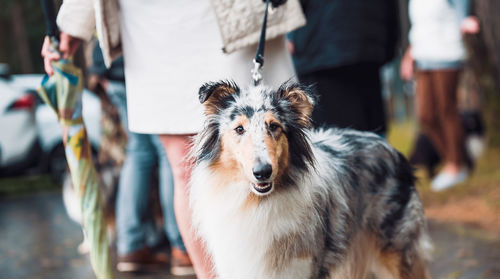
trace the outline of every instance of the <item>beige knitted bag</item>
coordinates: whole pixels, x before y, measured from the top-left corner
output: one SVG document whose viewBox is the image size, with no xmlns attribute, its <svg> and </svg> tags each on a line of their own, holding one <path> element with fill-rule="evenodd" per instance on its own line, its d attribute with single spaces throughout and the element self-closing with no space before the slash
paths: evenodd
<svg viewBox="0 0 500 279">
<path fill-rule="evenodd" d="M 265 2 L 257 0 L 211 0 L 216 16 L 224 46 L 222 48 L 225 53 L 230 53 L 236 50 L 258 43 L 260 36 L 261 27 L 265 9 Z M 268 40 L 287 33 L 305 25 L 306 21 L 298 0 L 288 0 L 285 4 L 273 9 L 273 11 L 268 14 L 268 18 L 266 34 L 266 40 Z"/>
</svg>

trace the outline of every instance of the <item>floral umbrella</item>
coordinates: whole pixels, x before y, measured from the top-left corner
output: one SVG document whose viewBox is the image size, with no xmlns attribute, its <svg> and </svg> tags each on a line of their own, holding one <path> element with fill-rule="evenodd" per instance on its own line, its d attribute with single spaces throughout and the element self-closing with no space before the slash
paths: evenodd
<svg viewBox="0 0 500 279">
<path fill-rule="evenodd" d="M 41 97 L 56 113 L 62 128 L 66 156 L 75 192 L 81 199 L 82 222 L 85 237 L 91 245 L 90 255 L 91 263 L 97 278 L 113 278 L 110 266 L 110 260 L 102 208 L 98 176 L 92 160 L 91 150 L 82 116 L 82 93 L 83 87 L 82 78 L 82 71 L 69 60 L 63 59 L 52 63 L 54 74 L 50 77 L 46 74 L 38 91 Z"/>
</svg>

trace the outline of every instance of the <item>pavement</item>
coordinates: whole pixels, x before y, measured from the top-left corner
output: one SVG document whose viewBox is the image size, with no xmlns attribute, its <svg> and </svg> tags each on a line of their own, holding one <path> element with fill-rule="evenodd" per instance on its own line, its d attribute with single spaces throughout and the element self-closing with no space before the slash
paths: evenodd
<svg viewBox="0 0 500 279">
<path fill-rule="evenodd" d="M 88 256 L 79 254 L 76 247 L 82 240 L 82 232 L 80 226 L 69 219 L 65 212 L 60 192 L 48 192 L 18 197 L 0 198 L 0 278 L 11 279 L 25 278 L 78 279 L 84 279 L 95 278 L 92 272 Z M 429 221 L 429 229 L 435 248 L 433 259 L 430 264 L 430 271 L 433 279 L 500 279 L 500 236 L 475 229 L 454 224 L 445 224 Z M 171 279 L 192 279 L 196 277 L 174 277 L 167 270 L 156 273 L 132 274 L 124 274 L 116 273 L 116 278 L 122 278 L 129 279 L 133 278 L 144 279 L 162 278 Z"/>
</svg>

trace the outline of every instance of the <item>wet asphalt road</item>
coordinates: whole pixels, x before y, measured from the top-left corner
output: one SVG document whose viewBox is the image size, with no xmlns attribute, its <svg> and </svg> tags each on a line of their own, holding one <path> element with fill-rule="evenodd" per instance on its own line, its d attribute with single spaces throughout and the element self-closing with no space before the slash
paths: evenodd
<svg viewBox="0 0 500 279">
<path fill-rule="evenodd" d="M 66 216 L 60 193 L 53 192 L 13 198 L 0 198 L 0 278 L 10 279 L 27 278 L 45 278 L 56 279 L 60 278 L 83 279 L 95 278 L 91 270 L 87 256 L 78 254 L 76 248 L 82 239 L 82 233 L 80 227 Z M 434 258 L 430 265 L 430 269 L 433 279 L 500 279 L 500 236 L 492 236 L 483 232 L 454 225 L 446 225 L 430 222 L 430 231 L 435 247 Z M 165 272 L 145 274 L 117 274 L 116 278 L 136 278 L 141 279 L 164 278 L 168 279 L 181 278 L 193 279 L 193 277 L 175 277 Z"/>
</svg>

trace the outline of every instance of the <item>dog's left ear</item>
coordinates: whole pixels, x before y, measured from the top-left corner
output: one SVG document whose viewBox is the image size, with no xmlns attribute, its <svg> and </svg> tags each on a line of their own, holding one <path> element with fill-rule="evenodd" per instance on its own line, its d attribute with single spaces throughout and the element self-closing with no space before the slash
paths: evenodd
<svg viewBox="0 0 500 279">
<path fill-rule="evenodd" d="M 298 117 L 297 121 L 305 127 L 311 127 L 311 115 L 314 108 L 315 98 L 312 92 L 311 87 L 304 86 L 298 83 L 291 83 L 287 82 L 280 86 L 277 92 L 278 98 L 283 98 L 287 100 L 290 104 L 294 113 L 296 113 Z"/>
<path fill-rule="evenodd" d="M 222 109 L 226 107 L 229 101 L 234 99 L 233 95 L 238 94 L 240 90 L 237 85 L 233 82 L 227 81 L 221 81 L 214 83 L 215 82 L 205 83 L 199 90 L 199 97 L 200 103 L 205 104 L 205 110 L 207 114 L 213 114 Z"/>
</svg>

